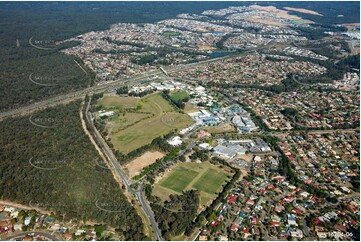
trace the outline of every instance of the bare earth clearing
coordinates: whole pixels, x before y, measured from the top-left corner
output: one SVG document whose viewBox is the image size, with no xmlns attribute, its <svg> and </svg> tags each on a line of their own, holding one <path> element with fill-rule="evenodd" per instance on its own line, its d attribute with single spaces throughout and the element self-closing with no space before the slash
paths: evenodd
<svg viewBox="0 0 361 242">
<path fill-rule="evenodd" d="M 144 168 L 154 163 L 158 159 L 162 158 L 164 155 L 164 154 L 158 151 L 148 151 L 144 153 L 144 154 L 125 165 L 125 168 L 128 170 L 130 178 L 131 177 L 133 177 L 139 174 L 142 170 Z"/>
<path fill-rule="evenodd" d="M 251 7 L 259 10 L 265 14 L 270 13 L 277 15 L 278 17 L 294 21 L 301 21 L 307 23 L 313 23 L 312 21 L 303 19 L 300 17 L 293 15 L 289 14 L 288 11 L 284 10 L 277 9 L 276 7 L 272 6 L 267 6 L 251 5 Z M 276 19 L 270 18 L 265 19 L 258 16 L 254 16 L 249 19 L 249 20 L 260 23 L 269 24 L 277 26 L 284 26 L 288 23 L 278 22 Z"/>
<path fill-rule="evenodd" d="M 322 16 L 323 16 L 323 15 L 319 13 L 314 11 L 301 8 L 300 8 L 285 7 L 283 8 L 290 11 L 294 11 L 302 13 L 315 15 Z"/>
</svg>

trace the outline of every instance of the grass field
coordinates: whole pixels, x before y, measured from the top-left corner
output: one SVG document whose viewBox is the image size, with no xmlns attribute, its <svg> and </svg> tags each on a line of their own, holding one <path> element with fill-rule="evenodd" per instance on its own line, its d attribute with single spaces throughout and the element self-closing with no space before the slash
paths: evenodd
<svg viewBox="0 0 361 242">
<path fill-rule="evenodd" d="M 192 120 L 188 115 L 177 112 L 173 106 L 168 101 L 164 99 L 160 93 L 156 93 L 145 96 L 141 99 L 133 97 L 106 96 L 99 100 L 98 104 L 102 104 L 105 109 L 117 109 L 121 107 L 137 107 L 136 110 L 122 112 L 108 119 L 106 127 L 114 147 L 123 153 L 126 154 L 140 147 L 150 143 L 155 138 L 166 134 L 175 129 L 182 129 L 192 124 Z"/>
<path fill-rule="evenodd" d="M 188 94 L 186 91 L 175 91 L 170 94 L 171 99 L 175 101 L 176 102 L 180 100 L 182 100 L 190 96 Z"/>
<path fill-rule="evenodd" d="M 178 164 L 168 173 L 155 184 L 153 192 L 153 195 L 160 197 L 163 200 L 167 200 L 171 194 L 181 194 L 181 192 L 186 190 L 195 189 L 200 191 L 200 208 L 202 208 L 211 202 L 217 195 L 220 191 L 222 186 L 229 180 L 228 175 L 230 175 L 232 171 L 228 168 L 222 168 L 222 169 L 207 162 L 199 163 L 189 162 L 187 163 L 182 163 Z"/>
<path fill-rule="evenodd" d="M 123 129 L 130 125 L 132 125 L 141 120 L 144 119 L 151 117 L 151 115 L 150 114 L 142 113 L 134 113 L 128 112 L 124 114 L 126 115 L 120 114 L 119 114 L 108 119 L 109 122 L 107 126 L 108 126 L 109 133 L 115 133 L 119 132 Z"/>
<path fill-rule="evenodd" d="M 174 109 L 172 105 L 166 100 L 164 99 L 160 93 L 156 93 L 147 96 L 141 100 L 144 100 L 144 106 L 142 111 L 147 112 L 153 112 L 157 114 L 161 114 L 159 113 L 174 111 Z"/>
<path fill-rule="evenodd" d="M 179 168 L 173 171 L 172 175 L 166 178 L 160 185 L 164 187 L 168 188 L 179 193 L 180 193 L 188 186 L 191 181 L 195 179 L 199 173 L 199 172 L 183 167 L 179 167 Z"/>
<path fill-rule="evenodd" d="M 227 174 L 219 170 L 214 169 L 210 168 L 194 183 L 193 187 L 198 190 L 203 191 L 210 194 L 218 192 L 219 189 L 227 178 Z"/>
<path fill-rule="evenodd" d="M 181 34 L 179 32 L 171 31 L 165 31 L 161 34 L 164 36 L 169 37 L 175 36 L 179 36 Z"/>
<path fill-rule="evenodd" d="M 116 148 L 125 153 L 129 153 L 131 151 L 147 144 L 151 142 L 155 138 L 166 134 L 175 129 L 174 127 L 170 126 L 169 127 L 170 123 L 163 124 L 160 116 L 156 116 L 148 119 L 143 120 L 129 127 L 111 135 L 112 141 Z M 173 117 L 182 117 L 182 121 L 175 121 L 176 125 L 180 128 L 186 127 L 192 123 L 190 118 L 178 113 L 174 112 L 167 115 Z M 180 120 L 175 118 L 174 120 Z"/>
<path fill-rule="evenodd" d="M 111 107 L 116 107 L 131 108 L 135 108 L 140 100 L 140 98 L 134 97 L 129 97 L 111 96 L 104 96 L 104 97 L 98 100 L 98 104 L 108 108 Z"/>
<path fill-rule="evenodd" d="M 194 107 L 192 104 L 187 102 L 186 104 L 185 102 L 184 112 L 187 113 L 198 112 L 199 110 L 199 109 Z"/>
</svg>

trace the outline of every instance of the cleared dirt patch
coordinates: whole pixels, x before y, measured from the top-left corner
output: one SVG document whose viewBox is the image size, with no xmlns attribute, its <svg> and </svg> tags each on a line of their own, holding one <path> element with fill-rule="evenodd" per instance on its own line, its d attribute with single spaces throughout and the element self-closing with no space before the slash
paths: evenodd
<svg viewBox="0 0 361 242">
<path fill-rule="evenodd" d="M 165 154 L 162 153 L 158 151 L 147 151 L 141 156 L 133 160 L 124 166 L 128 170 L 130 178 L 131 177 L 133 177 L 139 174 L 142 170 L 144 168 L 154 163 L 158 159 L 162 158 Z"/>
<path fill-rule="evenodd" d="M 311 10 L 300 8 L 285 7 L 283 8 L 290 11 L 294 11 L 302 13 L 315 15 L 322 16 L 323 16 L 323 15 L 317 12 Z"/>
<path fill-rule="evenodd" d="M 207 132 L 212 133 L 210 134 L 215 133 L 215 134 L 219 133 L 236 132 L 236 129 L 231 124 L 227 123 L 226 124 L 220 125 L 217 127 L 212 127 L 207 129 Z"/>
<path fill-rule="evenodd" d="M 247 19 L 251 21 L 260 23 L 273 25 L 278 26 L 285 26 L 289 24 L 287 23 L 277 21 L 277 19 L 273 18 L 272 15 L 276 15 L 281 18 L 288 19 L 286 20 L 298 21 L 306 23 L 313 23 L 312 21 L 303 19 L 300 17 L 293 15 L 289 14 L 288 11 L 279 9 L 273 6 L 267 6 L 251 5 L 250 7 L 260 10 L 260 13 L 266 14 L 266 16 L 269 15 L 269 17 L 264 18 L 266 17 L 255 16 Z"/>
<path fill-rule="evenodd" d="M 184 112 L 186 113 L 190 113 L 199 111 L 199 109 L 194 107 L 191 103 L 186 103 L 185 105 Z"/>
</svg>

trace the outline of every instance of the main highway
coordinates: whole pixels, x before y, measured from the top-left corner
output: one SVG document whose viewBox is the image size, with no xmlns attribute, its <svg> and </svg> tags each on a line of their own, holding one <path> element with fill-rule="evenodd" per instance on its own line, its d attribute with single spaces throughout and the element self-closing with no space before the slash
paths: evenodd
<svg viewBox="0 0 361 242">
<path fill-rule="evenodd" d="M 5 118 L 29 113 L 30 112 L 57 105 L 69 102 L 74 100 L 83 98 L 88 94 L 90 95 L 96 93 L 98 93 L 130 83 L 134 85 L 141 81 L 161 73 L 161 72 L 157 70 L 153 70 L 148 72 L 144 74 L 122 80 L 116 81 L 111 83 L 107 83 L 77 91 L 72 92 L 70 93 L 57 96 L 35 103 L 15 109 L 0 113 L 0 120 Z"/>
<path fill-rule="evenodd" d="M 135 85 L 141 83 L 149 82 L 153 80 L 152 77 L 164 74 L 161 70 L 156 69 L 152 70 L 126 78 L 109 83 L 103 83 L 99 85 L 68 93 L 48 98 L 48 99 L 27 105 L 7 111 L 0 113 L 0 121 L 6 118 L 11 117 L 22 115 L 49 107 L 56 106 L 56 105 L 68 103 L 77 99 L 81 99 L 87 95 L 90 95 L 95 93 L 99 93 L 122 86 L 132 84 L 130 85 Z M 236 53 L 221 57 L 209 59 L 197 62 L 164 68 L 166 72 L 170 74 L 173 73 L 196 66 L 227 59 L 232 58 L 238 55 L 243 55 L 254 52 L 256 50 L 264 48 L 264 45 L 254 49 L 247 50 L 242 53 Z"/>
<path fill-rule="evenodd" d="M 141 83 L 149 82 L 153 80 L 152 77 L 163 74 L 163 72 L 159 70 L 151 70 L 142 74 L 138 74 L 131 77 L 109 83 L 104 83 L 97 86 L 86 88 L 82 90 L 71 92 L 67 94 L 60 95 L 41 101 L 21 107 L 0 113 L 0 121 L 6 118 L 30 113 L 31 112 L 53 106 L 70 102 L 84 97 L 95 93 L 99 93 L 122 86 L 132 84 L 130 85 L 135 85 Z M 220 59 L 230 58 L 230 56 L 226 57 L 222 57 L 218 58 L 210 59 L 203 61 L 167 68 L 167 73 L 172 73 L 198 65 L 204 64 L 208 62 L 212 62 L 222 60 Z"/>
</svg>

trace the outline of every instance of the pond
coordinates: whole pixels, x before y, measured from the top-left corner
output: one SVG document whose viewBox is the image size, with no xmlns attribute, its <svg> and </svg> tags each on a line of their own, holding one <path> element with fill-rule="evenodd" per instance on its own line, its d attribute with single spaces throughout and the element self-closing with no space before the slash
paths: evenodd
<svg viewBox="0 0 361 242">
<path fill-rule="evenodd" d="M 209 54 L 209 56 L 213 58 L 225 56 L 231 54 L 235 52 L 225 51 L 216 51 L 214 52 Z"/>
</svg>

